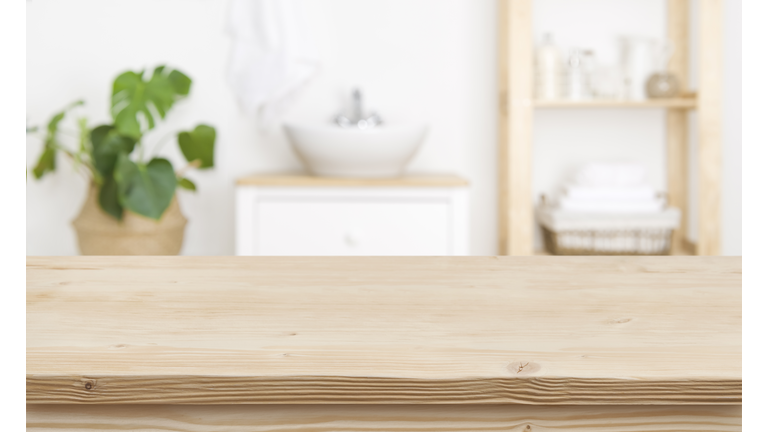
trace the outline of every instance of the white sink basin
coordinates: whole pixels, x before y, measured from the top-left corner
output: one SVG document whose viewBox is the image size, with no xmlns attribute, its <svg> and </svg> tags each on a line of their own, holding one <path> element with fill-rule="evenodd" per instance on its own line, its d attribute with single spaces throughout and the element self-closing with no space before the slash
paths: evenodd
<svg viewBox="0 0 768 432">
<path fill-rule="evenodd" d="M 379 177 L 396 177 L 402 175 L 408 163 L 417 152 L 427 133 L 427 125 L 393 125 L 385 124 L 366 130 L 342 128 L 334 124 L 304 125 L 286 124 L 284 127 L 293 148 L 310 173 L 319 176 L 375 178 Z"/>
</svg>

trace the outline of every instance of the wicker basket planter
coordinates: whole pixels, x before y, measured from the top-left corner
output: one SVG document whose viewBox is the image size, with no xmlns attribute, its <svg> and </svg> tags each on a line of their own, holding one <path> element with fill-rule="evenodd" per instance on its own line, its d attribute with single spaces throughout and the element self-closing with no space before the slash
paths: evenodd
<svg viewBox="0 0 768 432">
<path fill-rule="evenodd" d="M 175 195 L 169 207 L 158 222 L 154 220 L 126 211 L 122 221 L 118 221 L 103 211 L 97 203 L 98 189 L 92 184 L 80 213 L 72 223 L 77 234 L 78 243 L 81 254 L 86 255 L 178 255 L 183 244 L 184 232 L 187 221 L 182 214 Z"/>
</svg>

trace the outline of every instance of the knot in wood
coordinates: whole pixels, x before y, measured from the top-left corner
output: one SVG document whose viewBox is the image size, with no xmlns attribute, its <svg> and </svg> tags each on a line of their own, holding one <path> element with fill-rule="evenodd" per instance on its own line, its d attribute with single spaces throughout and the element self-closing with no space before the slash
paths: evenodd
<svg viewBox="0 0 768 432">
<path fill-rule="evenodd" d="M 514 361 L 507 366 L 507 370 L 509 370 L 513 375 L 518 376 L 523 376 L 535 374 L 541 370 L 541 365 L 537 363 L 525 360 L 517 360 L 519 361 Z"/>
</svg>

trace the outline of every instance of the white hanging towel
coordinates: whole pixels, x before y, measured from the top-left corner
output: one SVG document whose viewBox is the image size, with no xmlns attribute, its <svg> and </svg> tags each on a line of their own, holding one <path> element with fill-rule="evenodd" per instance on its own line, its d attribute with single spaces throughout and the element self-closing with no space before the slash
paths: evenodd
<svg viewBox="0 0 768 432">
<path fill-rule="evenodd" d="M 233 55 L 230 67 L 229 78 L 242 108 L 247 112 L 257 114 L 262 123 L 268 123 L 277 119 L 290 101 L 296 98 L 297 91 L 319 71 L 320 62 L 302 21 L 301 10 L 298 0 L 232 0 L 229 24 L 229 30 L 234 39 Z"/>
</svg>

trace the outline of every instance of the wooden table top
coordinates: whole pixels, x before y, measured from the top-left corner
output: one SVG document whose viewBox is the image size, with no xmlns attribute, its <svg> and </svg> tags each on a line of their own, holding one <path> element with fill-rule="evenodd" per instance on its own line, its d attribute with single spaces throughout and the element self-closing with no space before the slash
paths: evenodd
<svg viewBox="0 0 768 432">
<path fill-rule="evenodd" d="M 507 403 L 554 405 L 691 404 L 741 404 L 741 257 L 340 257 L 316 258 L 239 257 L 27 257 L 27 403 L 171 403 L 176 404 L 305 403 Z"/>
</svg>

